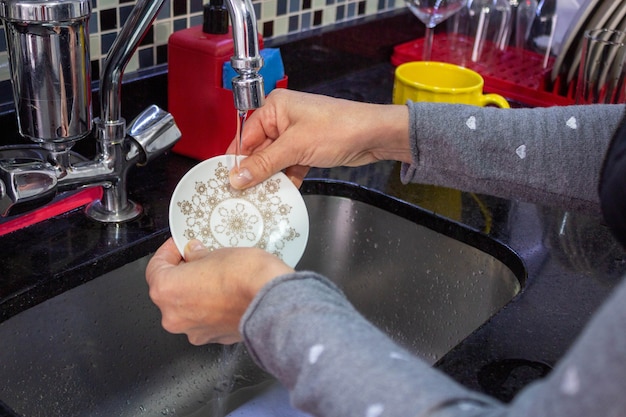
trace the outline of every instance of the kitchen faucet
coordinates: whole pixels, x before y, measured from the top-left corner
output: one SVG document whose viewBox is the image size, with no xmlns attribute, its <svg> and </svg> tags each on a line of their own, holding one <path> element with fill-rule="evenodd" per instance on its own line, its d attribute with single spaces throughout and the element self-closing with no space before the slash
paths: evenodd
<svg viewBox="0 0 626 417">
<path fill-rule="evenodd" d="M 100 117 L 92 118 L 88 20 L 91 13 L 91 0 L 0 0 L 0 17 L 5 25 L 14 98 L 20 134 L 37 144 L 0 146 L 0 216 L 7 216 L 16 207 L 43 204 L 58 192 L 95 186 L 103 186 L 102 198 L 87 205 L 86 212 L 89 217 L 101 222 L 116 223 L 132 220 L 141 214 L 141 206 L 127 198 L 127 173 L 133 166 L 146 164 L 174 145 L 181 135 L 171 115 L 155 105 L 149 106 L 127 126 L 121 112 L 121 92 L 123 71 L 157 14 L 164 0 L 138 0 L 115 40 L 106 58 L 100 79 Z M 235 106 L 241 112 L 261 107 L 264 100 L 263 79 L 258 73 L 263 63 L 259 50 L 254 10 L 250 0 L 225 0 L 233 26 L 234 54 L 230 63 L 238 74 L 232 81 Z M 76 142 L 89 136 L 95 137 L 97 153 L 95 159 L 88 160 L 70 149 Z"/>
</svg>

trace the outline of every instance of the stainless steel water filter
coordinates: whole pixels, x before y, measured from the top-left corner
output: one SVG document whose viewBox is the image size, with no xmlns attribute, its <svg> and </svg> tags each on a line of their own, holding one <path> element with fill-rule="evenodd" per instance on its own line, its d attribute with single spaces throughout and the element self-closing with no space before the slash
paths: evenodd
<svg viewBox="0 0 626 417">
<path fill-rule="evenodd" d="M 53 150 L 63 150 L 90 133 L 92 125 L 91 86 L 88 21 L 91 11 L 90 0 L 0 0 L 0 17 L 5 23 L 11 78 L 20 134 Z"/>
</svg>

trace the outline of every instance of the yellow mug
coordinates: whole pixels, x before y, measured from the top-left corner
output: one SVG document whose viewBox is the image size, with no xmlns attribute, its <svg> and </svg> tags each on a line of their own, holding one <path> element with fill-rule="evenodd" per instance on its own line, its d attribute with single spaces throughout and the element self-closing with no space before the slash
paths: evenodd
<svg viewBox="0 0 626 417">
<path fill-rule="evenodd" d="M 396 68 L 393 92 L 393 104 L 404 104 L 409 100 L 416 102 L 440 102 L 464 104 L 480 106 L 494 105 L 503 108 L 510 108 L 509 104 L 504 97 L 496 94 L 483 94 L 484 81 L 481 75 L 474 71 L 457 65 L 442 62 L 422 61 L 415 61 L 402 64 Z M 460 191 L 426 184 L 412 184 L 412 196 L 420 206 L 457 221 L 462 219 L 462 196 Z M 485 216 L 485 230 L 489 229 L 491 215 L 481 210 Z M 478 201 L 478 197 L 474 196 L 474 200 Z"/>
<path fill-rule="evenodd" d="M 464 104 L 480 106 L 494 105 L 503 108 L 510 108 L 509 104 L 505 98 L 497 94 L 483 94 L 484 81 L 481 75 L 470 69 L 456 65 L 442 62 L 422 61 L 403 63 L 396 68 L 393 92 L 393 104 L 404 104 L 409 100 L 416 102 L 442 102 Z"/>
</svg>

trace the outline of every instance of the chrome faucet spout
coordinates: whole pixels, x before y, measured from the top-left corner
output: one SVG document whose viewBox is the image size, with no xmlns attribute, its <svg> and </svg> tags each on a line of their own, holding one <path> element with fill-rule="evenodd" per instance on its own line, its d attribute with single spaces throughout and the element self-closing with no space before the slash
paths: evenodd
<svg viewBox="0 0 626 417">
<path fill-rule="evenodd" d="M 122 79 L 124 71 L 133 54 L 159 12 L 164 0 L 138 0 L 107 54 L 100 79 L 100 100 L 101 116 L 94 119 L 95 134 L 100 150 L 99 164 L 106 166 L 117 175 L 103 187 L 103 195 L 101 200 L 90 205 L 87 209 L 88 215 L 97 220 L 104 222 L 119 222 L 133 219 L 141 213 L 141 207 L 128 199 L 126 188 L 126 176 L 131 164 L 132 158 L 128 158 L 128 149 L 136 155 L 139 148 L 136 144 L 128 145 L 126 126 L 126 120 L 122 117 L 121 104 L 121 97 Z M 177 133 L 174 138 L 167 136 L 174 140 L 170 145 L 180 138 L 180 132 L 175 128 Z"/>
<path fill-rule="evenodd" d="M 259 51 L 256 19 L 253 6 L 250 0 L 226 0 L 226 5 L 231 19 L 234 48 L 234 54 L 231 60 L 232 67 L 238 74 L 232 81 L 235 106 L 240 112 L 255 109 L 264 105 L 264 88 L 262 76 L 258 73 L 264 63 Z"/>
<path fill-rule="evenodd" d="M 226 0 L 226 6 L 229 12 L 233 28 L 232 32 L 234 48 L 234 55 L 231 59 L 231 63 L 235 63 L 234 67 L 241 68 L 249 67 L 252 69 L 260 69 L 263 60 L 260 57 L 257 33 L 256 19 L 253 6 L 250 0 Z"/>
<path fill-rule="evenodd" d="M 110 49 L 105 61 L 100 79 L 100 92 L 101 120 L 106 124 L 123 120 L 121 110 L 121 89 L 123 72 L 142 39 L 150 27 L 164 1 L 165 0 L 139 0 L 131 12 Z"/>
</svg>

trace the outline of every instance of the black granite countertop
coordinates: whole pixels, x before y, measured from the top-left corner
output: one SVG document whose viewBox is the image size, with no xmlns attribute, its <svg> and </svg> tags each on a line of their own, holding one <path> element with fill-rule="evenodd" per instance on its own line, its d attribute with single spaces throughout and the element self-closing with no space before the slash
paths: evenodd
<svg viewBox="0 0 626 417">
<path fill-rule="evenodd" d="M 520 294 L 490 320 L 439 361 L 436 366 L 467 386 L 507 400 L 524 385 L 547 373 L 568 348 L 598 305 L 602 303 L 626 269 L 626 257 L 598 219 L 525 203 L 462 193 L 462 210 L 454 220 L 512 247 L 527 267 L 527 279 Z M 105 225 L 87 219 L 79 209 L 0 237 L 0 322 L 34 305 L 154 251 L 169 235 L 167 216 L 170 195 L 181 176 L 197 162 L 169 152 L 144 167 L 135 169 L 130 175 L 129 196 L 143 205 L 145 212 L 140 219 L 121 225 Z M 291 88 L 358 100 L 387 103 L 391 100 L 393 69 L 389 61 L 393 45 L 415 38 L 421 30 L 413 15 L 403 12 L 338 28 L 311 33 L 306 37 L 272 41 L 269 46 L 280 46 Z M 446 216 L 445 208 L 437 207 L 427 186 L 399 184 L 399 164 L 387 162 L 361 168 L 315 169 L 309 177 L 332 178 L 354 182 L 427 208 Z M 167 108 L 165 70 L 158 68 L 125 84 L 123 109 L 132 117 L 151 102 Z M 18 141 L 13 114 L 0 115 L 4 144 Z M 0 415 L 13 416 L 9 409 L 3 409 L 0 397 Z"/>
</svg>

